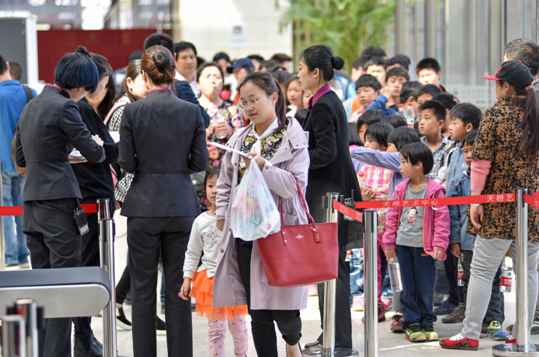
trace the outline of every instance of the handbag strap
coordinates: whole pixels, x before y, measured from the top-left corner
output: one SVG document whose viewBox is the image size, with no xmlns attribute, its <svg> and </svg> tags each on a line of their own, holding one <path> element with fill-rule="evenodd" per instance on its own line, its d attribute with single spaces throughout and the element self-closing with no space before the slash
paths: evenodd
<svg viewBox="0 0 539 357">
<path fill-rule="evenodd" d="M 296 177 L 292 175 L 296 184 L 301 205 L 303 208 L 307 217 L 310 222 L 311 228 L 314 234 L 314 238 L 317 243 L 321 242 L 320 237 L 318 233 L 318 226 L 309 212 L 307 205 L 298 181 Z M 282 203 L 282 199 L 283 198 L 279 197 L 279 210 L 280 212 L 282 225 L 284 226 L 283 214 Z"/>
</svg>

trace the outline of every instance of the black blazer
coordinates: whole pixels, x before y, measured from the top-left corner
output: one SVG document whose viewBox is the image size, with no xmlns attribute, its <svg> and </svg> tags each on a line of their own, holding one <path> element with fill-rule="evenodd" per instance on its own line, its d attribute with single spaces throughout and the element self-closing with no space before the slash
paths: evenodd
<svg viewBox="0 0 539 357">
<path fill-rule="evenodd" d="M 82 120 L 92 135 L 98 135 L 104 142 L 103 146 L 106 156 L 105 160 L 101 163 L 86 163 L 72 164 L 71 166 L 74 172 L 79 185 L 83 200 L 82 203 L 95 203 L 98 198 L 109 198 L 111 203 L 111 207 L 114 207 L 114 187 L 110 165 L 118 162 L 119 151 L 118 146 L 111 137 L 109 132 L 103 121 L 84 97 L 78 103 L 80 113 Z"/>
<path fill-rule="evenodd" d="M 200 105 L 190 85 L 187 81 L 174 79 L 174 85 L 177 95 L 177 97 L 191 103 L 197 105 L 200 111 L 206 128 L 209 127 L 210 122 L 210 118 L 208 114 L 204 108 Z"/>
<path fill-rule="evenodd" d="M 105 160 L 105 150 L 91 138 L 90 132 L 82 121 L 77 103 L 69 98 L 68 93 L 54 87 L 46 86 L 41 93 L 23 108 L 16 132 L 16 161 L 18 166 L 26 168 L 26 181 L 23 191 L 23 201 L 62 199 L 63 198 L 82 198 L 79 186 L 68 159 L 68 155 L 75 146 L 89 162 L 101 162 Z"/>
<path fill-rule="evenodd" d="M 309 131 L 309 150 L 310 160 L 309 179 L 306 196 L 312 216 L 318 222 L 326 222 L 326 210 L 322 206 L 322 196 L 329 192 L 338 192 L 346 198 L 350 198 L 353 189 L 355 201 L 362 201 L 361 194 L 355 170 L 353 166 L 349 150 L 347 118 L 342 102 L 334 92 L 330 91 L 321 96 L 308 111 L 303 130 Z M 352 237 L 348 237 L 347 222 L 342 222 L 342 216 L 339 225 L 339 242 L 342 247 L 352 240 L 357 240 L 363 233 L 356 234 Z"/>
<path fill-rule="evenodd" d="M 148 93 L 146 98 L 127 105 L 123 112 L 120 130 L 120 147 L 119 164 L 126 171 L 135 175 L 122 207 L 122 215 L 130 217 L 154 217 L 195 216 L 201 213 L 195 189 L 190 178 L 190 172 L 200 172 L 207 168 L 209 156 L 207 148 L 205 127 L 198 107 L 179 99 L 170 90 L 158 90 Z"/>
</svg>

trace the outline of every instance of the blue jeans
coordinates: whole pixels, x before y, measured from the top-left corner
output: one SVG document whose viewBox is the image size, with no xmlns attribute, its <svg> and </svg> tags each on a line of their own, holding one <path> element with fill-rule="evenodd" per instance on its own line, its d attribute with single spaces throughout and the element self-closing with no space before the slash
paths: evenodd
<svg viewBox="0 0 539 357">
<path fill-rule="evenodd" d="M 363 296 L 363 289 L 364 285 L 363 280 L 363 260 L 360 256 L 361 249 L 351 249 L 352 255 L 349 263 L 350 271 L 350 288 L 352 297 L 358 297 Z"/>
<path fill-rule="evenodd" d="M 28 257 L 29 253 L 26 242 L 26 237 L 23 233 L 22 228 L 22 216 L 4 216 L 5 260 L 6 264 L 19 264 L 28 263 Z M 3 206 L 23 206 L 22 196 L 22 192 L 24 184 L 24 178 L 16 172 L 7 173 L 2 172 Z"/>
<path fill-rule="evenodd" d="M 436 316 L 433 312 L 433 297 L 435 274 L 435 260 L 421 248 L 408 247 L 397 245 L 397 256 L 400 264 L 401 276 L 403 283 L 403 289 L 400 294 L 400 298 L 404 318 L 403 329 L 406 329 L 411 323 L 419 323 L 423 326 L 428 325 L 432 325 L 436 320 Z"/>
</svg>

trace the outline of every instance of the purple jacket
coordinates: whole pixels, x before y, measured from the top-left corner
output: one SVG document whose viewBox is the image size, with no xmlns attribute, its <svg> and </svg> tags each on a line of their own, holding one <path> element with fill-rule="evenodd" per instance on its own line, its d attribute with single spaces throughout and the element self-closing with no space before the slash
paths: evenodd
<svg viewBox="0 0 539 357">
<path fill-rule="evenodd" d="M 276 203 L 280 196 L 283 200 L 284 225 L 308 224 L 308 221 L 300 202 L 296 185 L 292 175 L 297 178 L 304 195 L 306 190 L 310 162 L 308 150 L 308 135 L 296 120 L 289 118 L 288 129 L 284 135 L 282 145 L 270 161 L 272 165 L 266 165 L 262 171 L 263 175 Z M 238 182 L 238 174 L 239 154 L 227 152 L 224 156 L 221 165 L 221 172 L 217 182 L 216 215 L 225 217 L 224 233 L 221 242 L 213 290 L 213 307 L 245 305 L 247 301 L 238 266 L 236 244 L 230 226 L 230 214 L 229 205 L 234 199 Z M 273 310 L 292 310 L 303 309 L 307 307 L 307 286 L 287 288 L 269 286 L 256 241 L 254 241 L 251 262 L 251 309 L 256 310 L 264 309 Z M 245 138 L 252 128 L 252 124 L 242 130 L 238 130 L 227 142 L 227 146 L 240 150 Z"/>
<path fill-rule="evenodd" d="M 426 253 L 432 255 L 434 254 L 434 248 L 439 250 L 444 253 L 442 260 L 446 260 L 446 250 L 449 244 L 450 224 L 449 212 L 447 206 L 427 206 L 424 211 L 423 228 L 423 247 Z M 383 236 L 383 242 L 386 249 L 396 249 L 396 244 L 397 232 L 400 224 L 400 220 L 402 212 L 402 208 L 392 207 L 388 211 L 386 225 L 386 229 Z M 428 177 L 428 186 L 426 194 L 426 198 L 441 198 L 445 197 L 445 188 Z M 410 179 L 409 179 L 396 186 L 392 200 L 404 200 L 406 192 Z"/>
</svg>

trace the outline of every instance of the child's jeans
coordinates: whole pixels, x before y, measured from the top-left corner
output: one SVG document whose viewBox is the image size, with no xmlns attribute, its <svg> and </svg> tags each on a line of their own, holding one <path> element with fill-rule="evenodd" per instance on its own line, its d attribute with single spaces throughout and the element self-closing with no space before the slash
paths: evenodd
<svg viewBox="0 0 539 357">
<path fill-rule="evenodd" d="M 225 350 L 224 341 L 226 333 L 226 324 L 228 324 L 228 329 L 233 337 L 234 349 L 234 355 L 237 357 L 246 357 L 248 346 L 248 331 L 245 322 L 245 316 L 240 316 L 228 321 L 224 321 L 208 318 L 209 334 L 209 356 L 214 357 L 225 357 Z"/>
<path fill-rule="evenodd" d="M 385 276 L 387 269 L 387 261 L 383 270 L 383 263 L 385 260 L 385 254 L 384 256 L 384 260 L 382 260 L 383 250 L 384 252 L 382 240 L 383 236 L 383 233 L 377 233 L 377 253 L 378 251 L 377 260 L 377 271 L 378 277 L 377 281 L 378 295 L 378 306 L 383 307 L 384 305 L 382 301 L 382 294 L 383 280 Z M 361 248 L 362 254 L 365 257 L 365 248 Z"/>
<path fill-rule="evenodd" d="M 433 312 L 433 294 L 435 275 L 435 261 L 432 256 L 426 254 L 423 248 L 410 247 L 397 245 L 397 255 L 400 266 L 401 276 L 403 284 L 403 289 L 400 294 L 400 298 L 404 318 L 403 329 L 406 329 L 411 323 L 419 323 L 423 326 L 433 324 L 436 320 L 436 316 Z"/>
<path fill-rule="evenodd" d="M 364 285 L 363 278 L 364 280 L 363 271 L 363 259 L 360 255 L 361 249 L 351 249 L 352 255 L 349 263 L 350 275 L 350 288 L 352 297 L 359 297 L 363 296 L 363 289 Z"/>
</svg>

